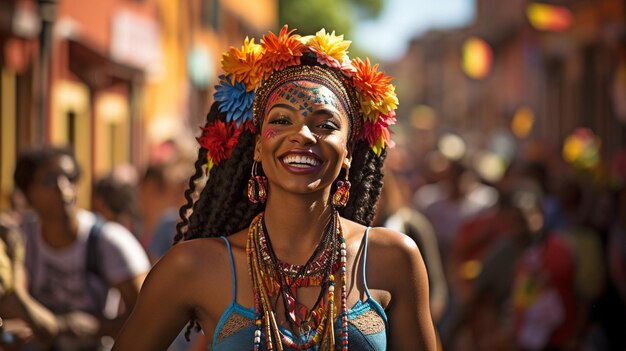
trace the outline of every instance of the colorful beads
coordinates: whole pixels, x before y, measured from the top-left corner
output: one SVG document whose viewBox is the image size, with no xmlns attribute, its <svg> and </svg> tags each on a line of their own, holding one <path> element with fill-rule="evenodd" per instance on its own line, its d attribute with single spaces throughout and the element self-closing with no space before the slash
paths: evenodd
<svg viewBox="0 0 626 351">
<path fill-rule="evenodd" d="M 321 244 L 304 266 L 287 265 L 277 260 L 263 224 L 263 213 L 256 217 L 250 226 L 246 248 L 248 268 L 253 287 L 256 317 L 254 339 L 254 350 L 259 350 L 264 336 L 267 350 L 283 351 L 283 346 L 298 350 L 306 350 L 318 345 L 324 340 L 331 350 L 335 350 L 335 315 L 341 315 L 341 331 L 338 336 L 338 342 L 342 350 L 347 350 L 348 343 L 347 295 L 346 288 L 346 245 L 337 211 L 333 210 L 330 223 L 322 237 Z M 282 298 L 285 305 L 286 317 L 292 328 L 299 331 L 295 333 L 299 338 L 304 336 L 305 341 L 292 339 L 283 333 L 278 326 L 271 301 L 277 301 Z M 297 301 L 297 289 L 306 286 L 321 286 L 320 296 L 314 307 L 308 310 Z M 337 311 L 335 304 L 335 272 L 340 272 L 341 286 L 341 310 Z M 261 332 L 265 328 L 265 337 Z M 305 308 L 304 313 L 299 309 Z M 318 262 L 314 266 L 311 262 Z"/>
</svg>

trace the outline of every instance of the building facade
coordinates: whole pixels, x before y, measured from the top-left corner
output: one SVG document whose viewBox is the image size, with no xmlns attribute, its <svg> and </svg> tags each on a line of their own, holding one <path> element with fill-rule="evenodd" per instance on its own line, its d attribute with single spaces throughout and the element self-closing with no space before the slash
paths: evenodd
<svg viewBox="0 0 626 351">
<path fill-rule="evenodd" d="M 502 1 L 492 0 L 476 0 L 476 19 L 468 28 L 432 31 L 413 41 L 406 56 L 390 68 L 398 80 L 398 90 L 402 104 L 399 110 L 400 119 L 406 122 L 410 121 L 417 105 L 428 105 L 437 116 L 438 131 L 451 130 L 462 135 L 480 147 L 489 142 L 489 135 L 499 130 L 510 130 L 512 117 L 524 107 L 535 117 L 531 132 L 525 140 L 517 140 L 522 143 L 539 140 L 559 149 L 565 137 L 578 127 L 590 128 L 600 139 L 602 158 L 608 160 L 626 145 L 626 33 L 626 6 L 622 0 L 560 0 L 536 2 L 543 5 L 551 5 L 566 9 L 566 14 L 551 14 L 554 28 L 538 28 L 531 23 L 528 6 L 535 2 L 523 0 Z M 482 38 L 491 48 L 491 59 L 486 76 L 476 79 L 462 70 L 463 46 L 469 38 Z"/>
<path fill-rule="evenodd" d="M 91 182 L 118 164 L 130 163 L 140 168 L 146 164 L 151 148 L 165 140 L 192 136 L 208 109 L 222 50 L 241 41 L 245 34 L 258 35 L 277 27 L 277 0 L 247 1 L 223 0 L 196 0 L 186 1 L 164 0 L 0 0 L 0 37 L 2 77 L 0 91 L 2 105 L 1 109 L 0 208 L 6 208 L 13 188 L 12 176 L 16 155 L 29 147 L 46 144 L 71 146 L 85 171 L 80 186 L 79 206 L 89 207 Z"/>
</svg>

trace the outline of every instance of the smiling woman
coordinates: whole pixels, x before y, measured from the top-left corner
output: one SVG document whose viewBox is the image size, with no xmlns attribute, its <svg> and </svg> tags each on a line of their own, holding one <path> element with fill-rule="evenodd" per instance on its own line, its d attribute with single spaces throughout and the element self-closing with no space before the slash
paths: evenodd
<svg viewBox="0 0 626 351">
<path fill-rule="evenodd" d="M 190 180 L 175 246 L 150 272 L 131 318 L 117 340 L 116 350 L 164 350 L 188 320 L 188 329 L 201 328 L 212 350 L 393 350 L 436 349 L 435 335 L 429 311 L 427 275 L 418 248 L 402 234 L 383 228 L 369 228 L 382 185 L 382 168 L 386 146 L 391 143 L 388 127 L 394 123 L 397 100 L 391 80 L 366 60 L 347 58 L 348 40 L 322 30 L 313 36 L 300 36 L 284 27 L 278 36 L 270 32 L 257 44 L 248 38 L 240 49 L 232 48 L 223 55 L 223 75 L 201 136 L 195 175 Z M 196 189 L 196 182 L 207 174 L 209 178 L 202 190 Z M 200 190 L 196 201 L 192 195 Z"/>
</svg>

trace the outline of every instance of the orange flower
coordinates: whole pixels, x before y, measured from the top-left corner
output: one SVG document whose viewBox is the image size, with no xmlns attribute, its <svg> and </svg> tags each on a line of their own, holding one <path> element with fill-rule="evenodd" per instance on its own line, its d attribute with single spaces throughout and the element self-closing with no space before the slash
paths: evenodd
<svg viewBox="0 0 626 351">
<path fill-rule="evenodd" d="M 264 68 L 260 63 L 264 51 L 261 45 L 254 43 L 254 39 L 249 40 L 246 36 L 243 46 L 239 49 L 232 47 L 222 55 L 222 66 L 225 73 L 230 76 L 232 85 L 238 82 L 244 82 L 247 91 L 253 90 L 258 84 L 265 74 Z"/>
<path fill-rule="evenodd" d="M 284 25 L 277 37 L 274 33 L 270 32 L 261 39 L 261 44 L 265 50 L 265 54 L 261 60 L 261 64 L 268 69 L 275 70 L 281 70 L 286 67 L 300 64 L 300 57 L 302 56 L 305 46 L 300 39 L 300 35 L 292 34 L 295 30 L 295 29 L 288 32 L 288 26 Z"/>
<path fill-rule="evenodd" d="M 377 101 L 383 100 L 389 89 L 392 78 L 388 76 L 385 76 L 384 72 L 378 72 L 378 63 L 372 67 L 370 64 L 369 58 L 366 58 L 365 62 L 358 58 L 356 58 L 351 62 L 356 69 L 356 71 L 353 75 L 353 81 L 358 90 L 371 99 Z"/>
</svg>

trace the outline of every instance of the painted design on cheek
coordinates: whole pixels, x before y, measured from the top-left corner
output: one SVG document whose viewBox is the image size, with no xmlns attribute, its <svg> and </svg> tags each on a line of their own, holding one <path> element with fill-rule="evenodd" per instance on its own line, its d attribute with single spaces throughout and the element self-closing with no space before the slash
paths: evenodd
<svg viewBox="0 0 626 351">
<path fill-rule="evenodd" d="M 276 137 L 277 133 L 276 129 L 274 128 L 268 128 L 264 133 L 264 137 L 266 140 L 270 140 Z"/>
</svg>

